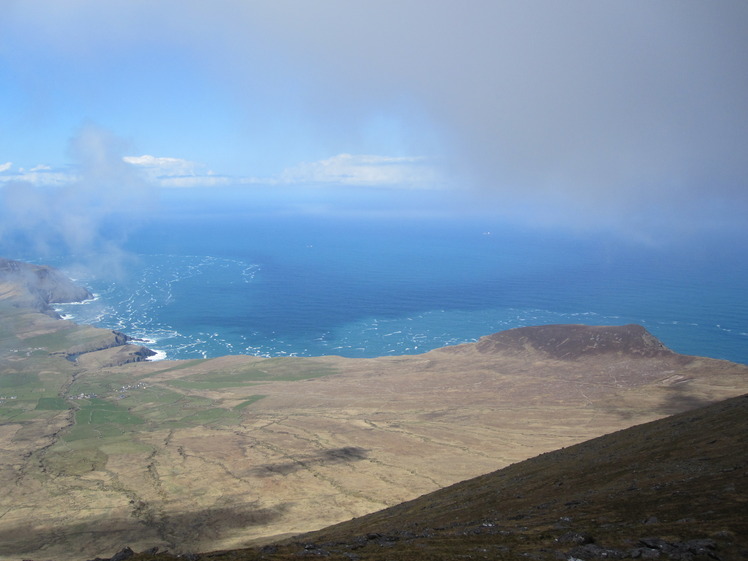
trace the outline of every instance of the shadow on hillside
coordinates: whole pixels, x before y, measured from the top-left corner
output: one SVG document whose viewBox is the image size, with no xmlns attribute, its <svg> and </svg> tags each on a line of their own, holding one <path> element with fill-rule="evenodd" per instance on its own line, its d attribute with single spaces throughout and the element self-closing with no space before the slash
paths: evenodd
<svg viewBox="0 0 748 561">
<path fill-rule="evenodd" d="M 669 387 L 655 406 L 645 402 L 637 401 L 637 397 L 628 397 L 620 401 L 612 398 L 603 401 L 600 406 L 602 410 L 609 414 L 614 414 L 623 420 L 634 421 L 647 411 L 662 416 L 668 416 L 710 405 L 715 401 L 704 396 L 693 393 L 687 385 Z"/>
<path fill-rule="evenodd" d="M 274 523 L 284 515 L 288 506 L 284 504 L 279 504 L 269 508 L 253 508 L 247 505 L 238 504 L 212 508 L 192 512 L 187 512 L 167 515 L 164 522 L 170 534 L 186 541 L 193 539 L 217 539 L 228 530 L 263 526 Z"/>
<path fill-rule="evenodd" d="M 657 409 L 658 413 L 666 415 L 673 415 L 685 411 L 695 409 L 706 406 L 714 402 L 706 398 L 688 393 L 688 389 L 676 386 L 669 388 L 670 392 L 665 400 L 661 403 Z"/>
<path fill-rule="evenodd" d="M 235 530 L 272 524 L 285 514 L 288 505 L 281 504 L 268 508 L 258 508 L 253 504 L 237 504 L 191 511 L 175 512 L 160 512 L 158 506 L 152 511 L 147 504 L 141 502 L 133 508 L 140 513 L 127 518 L 110 517 L 67 525 L 57 523 L 53 526 L 28 522 L 22 525 L 4 526 L 0 530 L 0 558 L 48 558 L 47 551 L 56 549 L 81 550 L 81 559 L 97 556 L 109 557 L 126 544 L 144 543 L 166 547 L 174 553 L 194 551 L 203 541 L 220 539 Z"/>
<path fill-rule="evenodd" d="M 333 464 L 343 464 L 357 462 L 367 459 L 368 455 L 368 450 L 357 447 L 342 447 L 344 448 L 328 449 L 314 455 L 304 456 L 284 462 L 267 464 L 260 465 L 249 470 L 247 474 L 257 477 L 269 477 L 277 475 L 287 475 L 303 469 L 307 469 L 316 466 L 321 466 Z"/>
</svg>

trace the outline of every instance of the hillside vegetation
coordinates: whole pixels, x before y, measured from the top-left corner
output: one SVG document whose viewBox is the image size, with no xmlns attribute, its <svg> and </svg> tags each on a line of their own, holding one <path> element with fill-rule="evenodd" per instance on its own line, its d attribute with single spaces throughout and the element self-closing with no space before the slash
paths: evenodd
<svg viewBox="0 0 748 561">
<path fill-rule="evenodd" d="M 748 550 L 748 396 L 743 396 L 611 434 L 564 449 L 544 454 L 483 476 L 465 481 L 380 512 L 265 547 L 203 554 L 198 559 L 222 561 L 279 560 L 316 556 L 332 560 L 439 559 L 616 559 L 629 558 L 690 560 L 745 559 Z M 169 559 L 170 555 L 137 554 L 132 561 L 151 561 Z"/>
</svg>

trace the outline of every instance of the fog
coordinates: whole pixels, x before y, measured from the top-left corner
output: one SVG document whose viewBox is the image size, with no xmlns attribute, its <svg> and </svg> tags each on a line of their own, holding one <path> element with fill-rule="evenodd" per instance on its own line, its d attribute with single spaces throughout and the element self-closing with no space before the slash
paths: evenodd
<svg viewBox="0 0 748 561">
<path fill-rule="evenodd" d="M 121 276 L 129 257 L 121 248 L 128 231 L 147 215 L 148 208 L 155 204 L 153 189 L 122 160 L 123 142 L 108 131 L 90 125 L 82 128 L 70 142 L 69 150 L 78 175 L 61 186 L 41 186 L 23 181 L 10 182 L 0 190 L 0 239 L 7 248 L 43 257 L 60 254 L 71 256 L 74 262 L 103 278 Z"/>
<path fill-rule="evenodd" d="M 606 222 L 632 232 L 661 223 L 680 229 L 741 220 L 748 208 L 748 162 L 745 157 L 748 135 L 748 4 L 736 2 L 705 3 L 695 2 L 479 2 L 460 4 L 446 2 L 366 3 L 327 2 L 319 13 L 282 1 L 261 12 L 270 23 L 268 34 L 289 56 L 323 72 L 344 93 L 334 97 L 336 103 L 405 90 L 424 104 L 447 138 L 444 157 L 455 181 L 481 193 L 497 212 L 524 213 L 527 219 L 553 223 L 599 226 Z"/>
<path fill-rule="evenodd" d="M 2 50 L 7 58 L 25 29 L 36 42 L 33 53 L 54 52 L 54 62 L 72 70 L 61 77 L 61 82 L 90 79 L 100 69 L 108 77 L 117 71 L 128 88 L 121 96 L 94 100 L 67 86 L 98 111 L 98 121 L 120 135 L 115 118 L 99 106 L 109 103 L 113 114 L 140 99 L 138 125 L 120 124 L 133 139 L 156 157 L 196 158 L 222 173 L 251 176 L 297 169 L 304 162 L 330 161 L 339 154 L 379 153 L 381 157 L 414 157 L 429 162 L 464 199 L 463 209 L 488 212 L 527 224 L 594 230 L 605 229 L 644 239 L 743 227 L 748 209 L 748 108 L 748 4 L 739 1 L 525 2 L 369 1 L 275 2 L 95 2 L 82 0 L 54 3 L 27 1 L 8 5 L 4 27 L 14 31 Z M 171 84 L 187 78 L 202 97 L 191 107 L 190 88 L 158 91 L 160 75 Z M 172 129 L 160 125 L 160 114 L 169 114 Z M 107 94 L 103 80 L 94 84 L 99 95 Z"/>
</svg>

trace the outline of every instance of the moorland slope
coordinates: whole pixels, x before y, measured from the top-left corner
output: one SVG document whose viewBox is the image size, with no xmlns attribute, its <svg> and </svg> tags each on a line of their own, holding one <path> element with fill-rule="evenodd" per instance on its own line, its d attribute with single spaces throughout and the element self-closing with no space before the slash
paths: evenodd
<svg viewBox="0 0 748 561">
<path fill-rule="evenodd" d="M 198 559 L 227 561 L 282 560 L 311 556 L 345 560 L 536 559 L 667 559 L 684 561 L 746 559 L 748 550 L 748 396 L 743 396 L 613 433 L 564 449 L 547 453 L 480 477 L 458 483 L 397 506 L 269 546 L 202 554 Z M 172 558 L 167 555 L 135 555 L 131 561 L 152 561 Z"/>
</svg>

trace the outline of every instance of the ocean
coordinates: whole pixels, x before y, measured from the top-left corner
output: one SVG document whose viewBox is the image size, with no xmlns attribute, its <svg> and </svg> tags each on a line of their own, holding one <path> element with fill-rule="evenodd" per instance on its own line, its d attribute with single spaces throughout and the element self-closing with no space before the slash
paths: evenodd
<svg viewBox="0 0 748 561">
<path fill-rule="evenodd" d="M 144 341 L 164 359 L 207 358 L 230 354 L 266 356 L 318 356 L 370 357 L 421 353 L 439 347 L 474 341 L 484 335 L 520 326 L 557 323 L 610 324 L 640 323 L 674 351 L 748 363 L 748 259 L 744 247 L 715 240 L 658 246 L 599 235 L 562 233 L 549 228 L 523 228 L 487 218 L 431 216 L 401 218 L 385 213 L 270 213 L 215 209 L 177 208 L 132 230 L 122 245 L 128 256 L 124 276 L 113 278 L 72 268 L 73 256 L 42 260 L 68 271 L 95 293 L 96 299 L 82 304 L 59 305 L 60 312 L 78 322 L 116 329 Z"/>
</svg>

